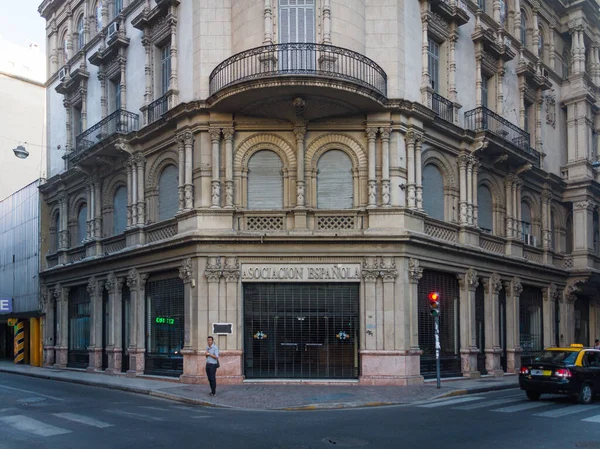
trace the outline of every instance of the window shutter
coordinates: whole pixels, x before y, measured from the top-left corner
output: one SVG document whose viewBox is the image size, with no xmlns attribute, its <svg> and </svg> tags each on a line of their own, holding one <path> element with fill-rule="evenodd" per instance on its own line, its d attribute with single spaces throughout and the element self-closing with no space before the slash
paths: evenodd
<svg viewBox="0 0 600 449">
<path fill-rule="evenodd" d="M 279 32 L 280 36 L 279 43 L 301 43 L 306 42 L 311 43 L 315 42 L 315 17 L 314 0 L 279 0 Z"/>
<path fill-rule="evenodd" d="M 493 220 L 492 197 L 489 189 L 484 185 L 479 185 L 477 193 L 478 215 L 478 223 L 480 228 L 488 230 L 493 232 Z"/>
<path fill-rule="evenodd" d="M 423 194 L 423 207 L 425 211 L 430 217 L 441 220 L 444 220 L 444 188 L 442 176 L 438 168 L 430 164 L 424 167 L 422 176 Z"/>
<path fill-rule="evenodd" d="M 248 164 L 248 209 L 261 210 L 283 209 L 283 188 L 282 163 L 278 155 L 272 151 L 264 150 L 256 153 L 252 156 Z"/>
<path fill-rule="evenodd" d="M 178 169 L 173 165 L 168 165 L 163 171 L 159 180 L 159 204 L 158 208 L 159 212 L 159 221 L 167 220 L 175 215 L 178 209 L 178 185 L 179 181 L 178 176 Z"/>
<path fill-rule="evenodd" d="M 330 150 L 323 154 L 319 159 L 318 163 L 317 186 L 317 207 L 320 209 L 349 209 L 353 207 L 353 188 L 352 163 L 347 154 L 339 150 Z"/>
<path fill-rule="evenodd" d="M 117 235 L 122 233 L 126 229 L 127 207 L 127 189 L 124 187 L 119 187 L 115 193 L 113 201 L 113 235 Z"/>
<path fill-rule="evenodd" d="M 76 245 L 78 246 L 85 240 L 87 231 L 87 205 L 83 205 L 79 210 L 78 219 L 77 240 Z"/>
</svg>

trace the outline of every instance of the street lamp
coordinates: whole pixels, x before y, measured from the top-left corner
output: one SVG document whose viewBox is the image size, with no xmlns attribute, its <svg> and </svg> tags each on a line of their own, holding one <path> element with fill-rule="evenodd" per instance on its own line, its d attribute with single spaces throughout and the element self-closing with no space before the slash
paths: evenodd
<svg viewBox="0 0 600 449">
<path fill-rule="evenodd" d="M 13 149 L 13 151 L 16 157 L 20 159 L 26 159 L 29 155 L 29 153 L 24 146 L 20 145 L 17 146 L 17 147 Z"/>
</svg>

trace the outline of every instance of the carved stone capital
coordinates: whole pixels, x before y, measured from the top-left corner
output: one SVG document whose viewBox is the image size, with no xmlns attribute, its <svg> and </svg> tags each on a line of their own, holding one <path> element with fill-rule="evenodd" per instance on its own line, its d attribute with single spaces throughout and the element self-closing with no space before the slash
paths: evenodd
<svg viewBox="0 0 600 449">
<path fill-rule="evenodd" d="M 95 297 L 98 293 L 98 282 L 95 276 L 93 276 L 88 279 L 87 290 L 87 291 L 90 296 L 91 297 Z"/>
<path fill-rule="evenodd" d="M 520 278 L 516 277 L 515 277 L 510 281 L 505 281 L 504 285 L 507 292 L 507 296 L 512 297 L 518 297 L 522 294 L 523 289 Z"/>
<path fill-rule="evenodd" d="M 218 282 L 222 274 L 222 268 L 221 257 L 217 256 L 209 256 L 207 261 L 207 265 L 205 269 L 205 275 L 209 282 Z"/>
<path fill-rule="evenodd" d="M 379 276 L 379 260 L 376 258 L 369 258 L 365 257 L 363 261 L 362 272 L 363 279 L 367 282 L 375 282 Z"/>
<path fill-rule="evenodd" d="M 381 136 L 382 140 L 389 140 L 392 130 L 392 128 L 390 127 L 381 127 L 379 129 Z"/>
<path fill-rule="evenodd" d="M 114 291 L 114 290 L 117 285 L 119 281 L 114 272 L 109 273 L 109 274 L 105 283 L 105 288 L 110 292 Z"/>
<path fill-rule="evenodd" d="M 180 145 L 192 145 L 193 141 L 193 133 L 189 131 L 185 131 L 179 134 L 178 134 L 176 138 Z M 211 140 L 212 138 L 212 133 L 211 135 Z M 209 132 L 211 132 L 210 129 Z"/>
<path fill-rule="evenodd" d="M 179 277 L 183 280 L 184 284 L 192 283 L 193 284 L 195 283 L 194 280 L 193 263 L 191 257 L 183 260 L 181 265 L 179 269 Z"/>
<path fill-rule="evenodd" d="M 223 275 L 225 278 L 226 282 L 238 282 L 240 275 L 240 269 L 239 262 L 237 257 L 227 257 L 225 260 L 225 266 L 223 270 Z"/>
<path fill-rule="evenodd" d="M 409 282 L 414 284 L 418 284 L 419 280 L 423 277 L 423 268 L 420 267 L 420 263 L 418 259 L 409 258 L 409 267 L 408 271 L 409 277 Z"/>
<path fill-rule="evenodd" d="M 392 257 L 387 262 L 381 257 L 379 262 L 380 268 L 380 274 L 384 282 L 393 282 L 397 278 L 398 274 L 395 261 Z"/>
<path fill-rule="evenodd" d="M 223 128 L 223 134 L 224 138 L 226 141 L 230 141 L 234 139 L 233 138 L 235 131 L 233 127 L 229 127 L 231 128 Z"/>
<path fill-rule="evenodd" d="M 377 127 L 367 127 L 365 133 L 366 131 L 367 139 L 370 140 L 374 140 L 376 139 L 377 131 L 378 131 Z"/>
<path fill-rule="evenodd" d="M 459 284 L 461 288 L 466 288 L 470 291 L 475 291 L 479 285 L 479 279 L 476 269 L 471 268 L 464 274 L 458 274 L 457 277 Z"/>
<path fill-rule="evenodd" d="M 139 275 L 138 271 L 134 268 L 133 268 L 128 271 L 128 272 L 126 280 L 126 283 L 129 288 L 133 290 L 133 289 L 138 288 L 137 287 L 139 283 Z"/>
<path fill-rule="evenodd" d="M 300 120 L 295 123 L 294 122 L 294 127 L 293 132 L 297 141 L 303 141 L 305 137 L 307 131 L 306 124 L 305 122 Z"/>
<path fill-rule="evenodd" d="M 584 201 L 579 201 L 574 203 L 573 208 L 575 210 L 586 210 L 591 211 L 595 208 L 595 204 L 592 201 L 588 200 L 582 200 Z"/>
<path fill-rule="evenodd" d="M 221 129 L 219 128 L 209 128 L 208 132 L 209 132 L 212 144 L 213 143 L 218 143 L 220 139 L 221 133 Z"/>
<path fill-rule="evenodd" d="M 490 277 L 482 280 L 486 293 L 498 294 L 501 290 L 503 286 L 502 287 L 502 282 L 500 277 L 498 273 L 493 273 Z"/>
<path fill-rule="evenodd" d="M 557 286 L 553 283 L 551 283 L 547 288 L 543 289 L 543 300 L 546 301 L 556 301 L 558 297 L 558 291 Z"/>
</svg>

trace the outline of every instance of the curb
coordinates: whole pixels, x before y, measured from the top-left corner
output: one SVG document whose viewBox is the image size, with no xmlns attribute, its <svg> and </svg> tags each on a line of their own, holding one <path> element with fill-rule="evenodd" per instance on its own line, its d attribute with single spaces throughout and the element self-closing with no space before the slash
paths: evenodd
<svg viewBox="0 0 600 449">
<path fill-rule="evenodd" d="M 319 404 L 312 404 L 301 406 L 291 407 L 275 408 L 270 410 L 289 411 L 300 411 L 323 410 L 329 410 L 352 409 L 365 408 L 380 407 L 402 405 L 407 404 L 400 402 L 375 402 L 359 403 L 353 402 L 355 403 L 341 403 Z"/>
<path fill-rule="evenodd" d="M 432 400 L 453 397 L 466 395 L 483 393 L 493 391 L 498 391 L 512 389 L 518 389 L 520 385 L 512 385 L 501 385 L 485 387 L 478 387 L 470 389 L 461 389 L 452 391 L 435 396 L 430 399 Z"/>
</svg>

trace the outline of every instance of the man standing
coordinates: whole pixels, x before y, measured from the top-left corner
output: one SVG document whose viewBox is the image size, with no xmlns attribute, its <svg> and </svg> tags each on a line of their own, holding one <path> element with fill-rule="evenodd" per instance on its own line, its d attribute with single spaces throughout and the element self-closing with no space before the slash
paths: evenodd
<svg viewBox="0 0 600 449">
<path fill-rule="evenodd" d="M 214 344 L 214 340 L 212 336 L 208 336 L 207 341 L 208 345 L 205 352 L 206 360 L 206 371 L 210 386 L 211 390 L 210 395 L 213 396 L 216 394 L 216 371 L 218 367 L 219 352 L 218 347 Z"/>
<path fill-rule="evenodd" d="M 599 339 L 595 339 L 594 345 L 594 349 L 600 349 L 600 341 Z"/>
</svg>

